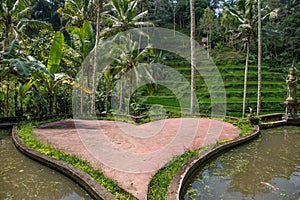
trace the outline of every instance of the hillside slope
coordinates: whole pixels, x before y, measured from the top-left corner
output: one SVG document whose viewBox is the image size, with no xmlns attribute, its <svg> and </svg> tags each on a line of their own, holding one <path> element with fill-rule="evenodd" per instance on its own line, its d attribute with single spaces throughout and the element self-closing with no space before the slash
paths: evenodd
<svg viewBox="0 0 300 200">
<path fill-rule="evenodd" d="M 265 66 L 262 66 L 262 81 L 263 79 L 262 88 L 262 107 L 261 114 L 280 112 L 284 112 L 283 103 L 287 94 L 285 79 L 287 74 L 283 74 L 280 70 Z M 235 66 L 219 66 L 217 67 L 222 77 L 226 92 L 226 99 L 218 99 L 222 102 L 226 101 L 226 115 L 240 117 L 242 112 L 243 93 L 244 75 L 244 65 L 237 65 Z M 180 105 L 178 98 L 171 90 L 163 86 L 157 86 L 152 95 L 148 95 L 143 97 L 143 103 L 149 106 L 156 104 L 163 105 L 165 110 L 174 114 L 180 113 L 180 111 L 187 112 L 188 114 L 189 106 L 188 97 L 185 103 Z M 211 100 L 207 85 L 206 85 L 205 80 L 212 78 L 213 75 L 208 74 L 202 75 L 198 72 L 196 79 L 196 91 L 199 107 L 199 112 L 202 114 L 211 114 Z M 257 66 L 249 66 L 247 93 L 247 107 L 246 114 L 249 110 L 248 107 L 252 107 L 255 112 L 257 101 Z M 182 67 L 174 66 L 175 69 L 189 81 L 190 81 L 190 66 Z M 139 91 L 137 96 L 142 97 L 141 93 L 145 94 L 146 93 Z M 217 97 L 213 101 L 218 102 Z M 181 84 L 179 83 L 174 81 L 174 84 Z M 207 66 L 208 69 L 211 66 Z M 216 94 L 218 91 L 214 91 Z"/>
</svg>

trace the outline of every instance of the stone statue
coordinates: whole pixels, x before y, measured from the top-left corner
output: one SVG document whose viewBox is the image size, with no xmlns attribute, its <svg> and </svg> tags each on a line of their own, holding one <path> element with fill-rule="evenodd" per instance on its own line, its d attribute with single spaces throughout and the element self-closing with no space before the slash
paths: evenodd
<svg viewBox="0 0 300 200">
<path fill-rule="evenodd" d="M 296 92 L 297 78 L 295 74 L 295 70 L 296 70 L 294 66 L 290 68 L 290 73 L 287 78 L 286 81 L 286 82 L 288 89 L 288 96 L 286 100 L 289 101 L 296 101 Z"/>
<path fill-rule="evenodd" d="M 286 81 L 288 92 L 288 96 L 285 102 L 284 103 L 286 107 L 286 110 L 285 115 L 283 118 L 284 120 L 291 121 L 299 121 L 298 114 L 297 116 L 298 103 L 296 98 L 296 94 L 297 78 L 295 74 L 295 68 L 294 66 L 290 68 L 290 73 L 286 79 Z"/>
</svg>

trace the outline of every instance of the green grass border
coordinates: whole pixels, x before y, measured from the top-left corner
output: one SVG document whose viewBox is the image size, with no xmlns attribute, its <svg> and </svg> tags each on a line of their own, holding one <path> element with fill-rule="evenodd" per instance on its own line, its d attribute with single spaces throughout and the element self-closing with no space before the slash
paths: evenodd
<svg viewBox="0 0 300 200">
<path fill-rule="evenodd" d="M 60 120 L 63 120 L 63 118 L 57 118 L 38 122 L 27 122 L 23 123 L 17 127 L 17 131 L 19 136 L 24 143 L 29 147 L 41 153 L 70 164 L 79 169 L 87 173 L 110 192 L 117 198 L 123 200 L 136 200 L 138 199 L 128 193 L 117 185 L 115 181 L 103 175 L 100 170 L 95 169 L 85 160 L 80 159 L 77 155 L 69 155 L 60 150 L 53 148 L 49 145 L 41 142 L 36 139 L 33 134 L 33 129 L 39 125 L 42 124 Z M 148 190 L 148 200 L 161 200 L 166 199 L 167 192 L 170 182 L 180 168 L 192 158 L 201 152 L 208 149 L 214 145 L 209 145 L 196 150 L 191 150 L 181 155 L 175 157 L 154 175 L 151 179 Z M 253 131 L 253 126 L 251 126 L 246 118 L 237 120 L 228 119 L 226 118 L 221 120 L 232 124 L 239 127 L 241 130 L 239 137 L 245 136 Z"/>
<path fill-rule="evenodd" d="M 172 179 L 176 174 L 179 169 L 183 167 L 185 163 L 186 163 L 192 158 L 198 154 L 210 148 L 215 145 L 209 145 L 196 150 L 191 150 L 179 156 L 176 156 L 153 176 L 150 182 L 148 190 L 148 200 L 162 200 L 166 199 L 166 197 L 168 190 L 169 185 Z M 250 125 L 247 118 L 236 120 L 226 118 L 221 120 L 232 124 L 239 127 L 241 130 L 241 134 L 240 132 L 239 137 L 242 137 L 252 132 L 254 128 L 252 125 Z M 219 145 L 220 142 L 215 143 Z M 225 142 L 227 141 L 222 141 Z"/>
<path fill-rule="evenodd" d="M 51 157 L 58 160 L 63 161 L 67 163 L 72 165 L 88 174 L 115 196 L 117 198 L 123 200 L 136 200 L 138 199 L 128 193 L 117 185 L 115 181 L 103 175 L 101 171 L 93 168 L 87 161 L 80 158 L 76 155 L 69 155 L 60 150 L 53 148 L 49 145 L 41 142 L 36 139 L 33 134 L 33 129 L 37 126 L 41 124 L 60 120 L 62 119 L 53 119 L 40 122 L 27 122 L 23 123 L 17 127 L 17 132 L 22 141 L 29 147 L 41 153 Z"/>
</svg>

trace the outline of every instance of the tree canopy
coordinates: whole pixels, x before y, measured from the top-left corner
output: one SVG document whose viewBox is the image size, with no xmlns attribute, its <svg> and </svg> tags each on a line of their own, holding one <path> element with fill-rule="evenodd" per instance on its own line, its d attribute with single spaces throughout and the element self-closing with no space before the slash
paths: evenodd
<svg viewBox="0 0 300 200">
<path fill-rule="evenodd" d="M 38 116 L 57 114 L 71 114 L 71 105 L 72 87 L 75 79 L 85 58 L 94 50 L 96 41 L 101 41 L 123 31 L 144 26 L 153 26 L 174 29 L 189 36 L 191 27 L 190 0 L 103 0 L 103 9 L 101 9 L 101 20 L 97 22 L 98 2 L 87 0 L 1 0 L 0 17 L 0 116 L 11 116 L 15 115 Z M 209 50 L 208 56 L 212 56 L 218 64 L 224 65 L 231 64 L 233 59 L 238 64 L 244 64 L 247 52 L 250 63 L 257 63 L 258 18 L 257 13 L 257 1 L 251 0 L 216 0 L 212 1 L 204 0 L 194 0 L 195 22 L 195 39 Z M 262 2 L 261 8 L 262 18 L 262 63 L 271 67 L 275 66 L 285 73 L 287 66 L 300 65 L 300 5 L 298 0 L 267 0 Z M 96 94 L 97 113 L 110 112 L 110 106 L 108 102 L 112 96 L 112 89 L 118 73 L 122 70 L 132 68 L 129 62 L 137 62 L 145 60 L 152 61 L 160 57 L 166 59 L 174 56 L 167 53 L 156 51 L 147 46 L 147 54 L 142 50 L 138 51 L 125 49 L 121 50 L 122 56 L 115 58 L 115 62 L 108 66 L 103 74 L 98 76 L 99 84 Z M 89 94 L 92 78 L 85 84 L 76 86 L 84 92 Z M 97 27 L 99 27 L 99 37 L 97 37 Z M 139 53 L 143 53 L 143 57 L 138 57 Z M 247 50 L 246 41 L 250 51 Z M 130 99 L 127 106 L 130 107 Z"/>
</svg>

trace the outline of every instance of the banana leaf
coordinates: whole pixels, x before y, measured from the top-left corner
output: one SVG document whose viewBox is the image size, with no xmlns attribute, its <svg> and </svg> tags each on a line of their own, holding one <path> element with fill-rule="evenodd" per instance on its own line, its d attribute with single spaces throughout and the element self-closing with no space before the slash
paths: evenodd
<svg viewBox="0 0 300 200">
<path fill-rule="evenodd" d="M 59 67 L 62 56 L 64 44 L 64 35 L 60 32 L 56 32 L 55 36 L 54 37 L 50 51 L 49 57 L 48 58 L 47 69 L 51 74 L 55 74 Z"/>
</svg>

